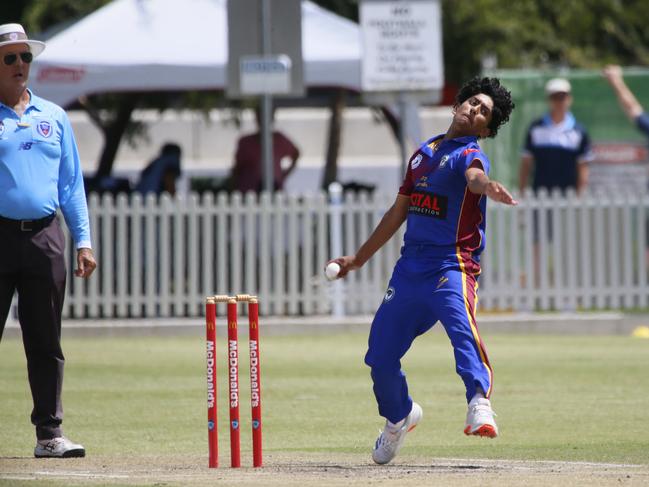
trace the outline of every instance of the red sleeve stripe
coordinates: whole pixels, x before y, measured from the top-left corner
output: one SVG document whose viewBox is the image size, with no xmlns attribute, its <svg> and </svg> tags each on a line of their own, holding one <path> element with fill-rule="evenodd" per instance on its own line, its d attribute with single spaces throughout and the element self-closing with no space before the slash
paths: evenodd
<svg viewBox="0 0 649 487">
<path fill-rule="evenodd" d="M 483 216 L 479 206 L 479 202 L 483 195 L 471 193 L 466 187 L 457 223 L 456 244 L 467 251 L 473 251 L 479 248 L 481 244 L 481 235 L 479 231 L 479 226 L 482 221 Z"/>
<path fill-rule="evenodd" d="M 399 189 L 398 193 L 403 195 L 410 196 L 412 192 L 414 187 L 413 176 L 412 164 L 409 162 L 407 169 L 404 179 L 400 188 Z"/>
</svg>

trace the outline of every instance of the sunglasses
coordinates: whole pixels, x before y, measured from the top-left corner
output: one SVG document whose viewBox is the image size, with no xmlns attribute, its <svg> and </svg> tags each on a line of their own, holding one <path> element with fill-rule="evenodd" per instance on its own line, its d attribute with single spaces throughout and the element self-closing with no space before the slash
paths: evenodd
<svg viewBox="0 0 649 487">
<path fill-rule="evenodd" d="M 549 97 L 551 100 L 562 101 L 569 97 L 570 95 L 568 93 L 562 92 L 557 92 L 557 93 L 550 94 Z"/>
<path fill-rule="evenodd" d="M 33 54 L 28 51 L 26 52 L 22 52 L 19 54 L 8 54 L 4 56 L 3 60 L 5 65 L 10 65 L 14 64 L 17 60 L 19 55 L 23 62 L 28 64 L 32 62 L 33 58 Z"/>
</svg>

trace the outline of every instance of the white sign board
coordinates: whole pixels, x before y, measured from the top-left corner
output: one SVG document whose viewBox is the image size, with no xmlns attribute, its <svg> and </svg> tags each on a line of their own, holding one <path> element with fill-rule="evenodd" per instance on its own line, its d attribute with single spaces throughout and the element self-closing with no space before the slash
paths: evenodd
<svg viewBox="0 0 649 487">
<path fill-rule="evenodd" d="M 285 94 L 291 92 L 291 59 L 286 55 L 265 56 L 267 57 L 249 56 L 242 56 L 240 59 L 240 73 L 241 93 L 245 95 L 276 94 Z"/>
<path fill-rule="evenodd" d="M 360 16 L 363 42 L 362 89 L 366 91 L 420 91 L 441 89 L 444 85 L 442 43 L 441 8 L 438 0 L 385 1 L 381 0 L 363 0 L 360 6 Z"/>
</svg>

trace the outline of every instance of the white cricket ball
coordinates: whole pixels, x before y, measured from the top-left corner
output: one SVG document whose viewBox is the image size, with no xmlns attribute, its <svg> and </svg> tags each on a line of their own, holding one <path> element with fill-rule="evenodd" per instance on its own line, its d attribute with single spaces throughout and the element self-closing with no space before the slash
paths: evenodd
<svg viewBox="0 0 649 487">
<path fill-rule="evenodd" d="M 331 281 L 336 279 L 340 273 L 341 267 L 338 263 L 334 262 L 331 262 L 326 266 L 325 271 L 325 275 L 327 279 Z"/>
</svg>

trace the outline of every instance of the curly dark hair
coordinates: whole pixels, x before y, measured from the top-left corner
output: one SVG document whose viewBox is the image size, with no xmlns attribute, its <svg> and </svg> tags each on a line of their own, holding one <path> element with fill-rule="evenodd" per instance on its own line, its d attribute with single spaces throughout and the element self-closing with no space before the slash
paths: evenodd
<svg viewBox="0 0 649 487">
<path fill-rule="evenodd" d="M 494 104 L 492 112 L 492 117 L 488 127 L 490 131 L 489 137 L 495 137 L 498 131 L 499 127 L 507 122 L 511 113 L 515 106 L 512 100 L 510 91 L 500 84 L 499 78 L 475 77 L 462 86 L 456 97 L 455 104 L 456 108 L 472 96 L 482 93 L 492 98 Z"/>
</svg>

